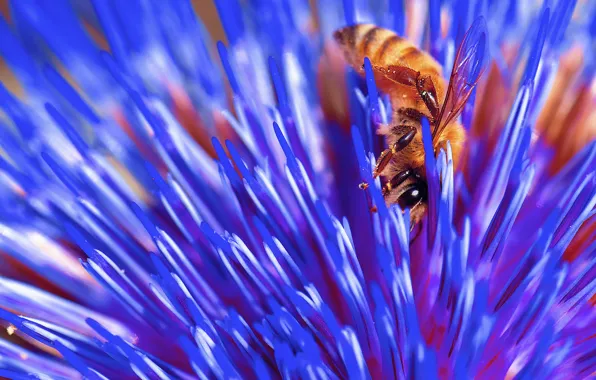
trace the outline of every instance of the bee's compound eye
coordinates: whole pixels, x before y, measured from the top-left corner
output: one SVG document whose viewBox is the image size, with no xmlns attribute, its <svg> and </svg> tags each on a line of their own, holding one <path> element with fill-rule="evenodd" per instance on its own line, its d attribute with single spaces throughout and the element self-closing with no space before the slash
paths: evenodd
<svg viewBox="0 0 596 380">
<path fill-rule="evenodd" d="M 401 194 L 398 200 L 399 205 L 403 209 L 410 208 L 410 209 L 417 205 L 420 202 L 426 199 L 427 195 L 427 189 L 426 184 L 419 182 L 407 188 L 404 193 Z"/>
</svg>

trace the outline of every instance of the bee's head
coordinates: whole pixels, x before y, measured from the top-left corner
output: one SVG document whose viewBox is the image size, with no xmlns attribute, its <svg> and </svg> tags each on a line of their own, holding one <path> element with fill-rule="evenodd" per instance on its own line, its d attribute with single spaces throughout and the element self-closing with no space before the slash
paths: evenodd
<svg viewBox="0 0 596 380">
<path fill-rule="evenodd" d="M 402 189 L 397 197 L 397 202 L 401 209 L 410 209 L 411 226 L 418 222 L 426 212 L 428 197 L 428 188 L 426 180 L 418 173 L 415 170 L 409 183 Z"/>
<path fill-rule="evenodd" d="M 413 225 L 420 221 L 427 209 L 428 189 L 426 180 L 421 172 L 424 171 L 424 167 L 419 167 L 421 168 L 407 170 L 412 173 L 398 186 L 394 188 L 391 192 L 385 195 L 387 204 L 398 204 L 402 210 L 409 209 L 410 213 L 411 225 Z"/>
</svg>

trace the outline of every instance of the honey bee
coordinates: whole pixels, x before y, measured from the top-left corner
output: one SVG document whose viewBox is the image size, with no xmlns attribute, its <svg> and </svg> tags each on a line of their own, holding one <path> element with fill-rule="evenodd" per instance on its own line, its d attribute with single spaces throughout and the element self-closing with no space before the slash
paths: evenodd
<svg viewBox="0 0 596 380">
<path fill-rule="evenodd" d="M 398 203 L 402 209 L 410 208 L 412 225 L 419 221 L 427 210 L 427 187 L 421 126 L 422 117 L 428 118 L 431 127 L 433 147 L 436 152 L 450 142 L 454 164 L 458 162 L 466 136 L 465 130 L 457 119 L 485 68 L 486 44 L 486 25 L 483 18 L 478 18 L 464 36 L 455 57 L 450 80 L 447 84 L 443 76 L 441 65 L 432 57 L 392 31 L 370 24 L 353 25 L 337 30 L 333 36 L 348 64 L 364 77 L 364 58 L 369 57 L 377 88 L 389 96 L 393 112 L 391 124 L 380 126 L 377 133 L 384 136 L 388 148 L 383 151 L 378 158 L 373 173 L 373 178 L 381 176 L 384 181 L 382 192 L 387 205 Z M 368 189 L 368 184 L 362 183 L 360 189 Z"/>
</svg>

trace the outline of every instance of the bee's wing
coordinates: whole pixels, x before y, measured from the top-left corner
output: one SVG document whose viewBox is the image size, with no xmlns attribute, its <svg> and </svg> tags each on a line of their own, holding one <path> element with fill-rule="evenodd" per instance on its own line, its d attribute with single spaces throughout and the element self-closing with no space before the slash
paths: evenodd
<svg viewBox="0 0 596 380">
<path fill-rule="evenodd" d="M 487 31 L 485 21 L 483 17 L 478 17 L 467 32 L 462 42 L 459 47 L 454 63 L 446 96 L 440 113 L 433 132 L 433 137 L 437 136 L 452 120 L 458 116 L 467 101 L 485 68 L 488 62 L 487 41 Z"/>
</svg>

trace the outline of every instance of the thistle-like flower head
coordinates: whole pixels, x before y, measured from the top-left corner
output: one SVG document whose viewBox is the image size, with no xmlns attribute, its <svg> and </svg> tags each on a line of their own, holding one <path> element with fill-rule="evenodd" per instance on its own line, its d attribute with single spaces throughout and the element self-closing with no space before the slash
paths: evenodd
<svg viewBox="0 0 596 380">
<path fill-rule="evenodd" d="M 225 379 L 310 378 L 349 379 L 516 378 L 541 379 L 588 378 L 595 373 L 596 291 L 596 122 L 594 81 L 596 65 L 596 3 L 579 0 L 533 2 L 464 0 L 438 1 L 319 1 L 316 14 L 305 0 L 214 1 L 228 41 L 213 44 L 189 0 L 164 1 L 152 0 L 11 0 L 9 18 L 0 19 L 0 53 L 23 90 L 0 86 L 0 321 L 0 376 L 10 378 L 73 379 Z M 453 167 L 451 147 L 434 152 L 429 122 L 423 119 L 422 130 L 429 207 L 421 223 L 411 227 L 409 211 L 385 204 L 378 179 L 371 178 L 376 158 L 384 147 L 374 131 L 391 121 L 390 103 L 367 69 L 366 81 L 334 60 L 327 44 L 334 30 L 356 22 L 370 22 L 393 30 L 428 52 L 449 72 L 466 29 L 479 17 L 486 18 L 489 65 L 460 117 L 468 135 L 459 166 Z"/>
</svg>

